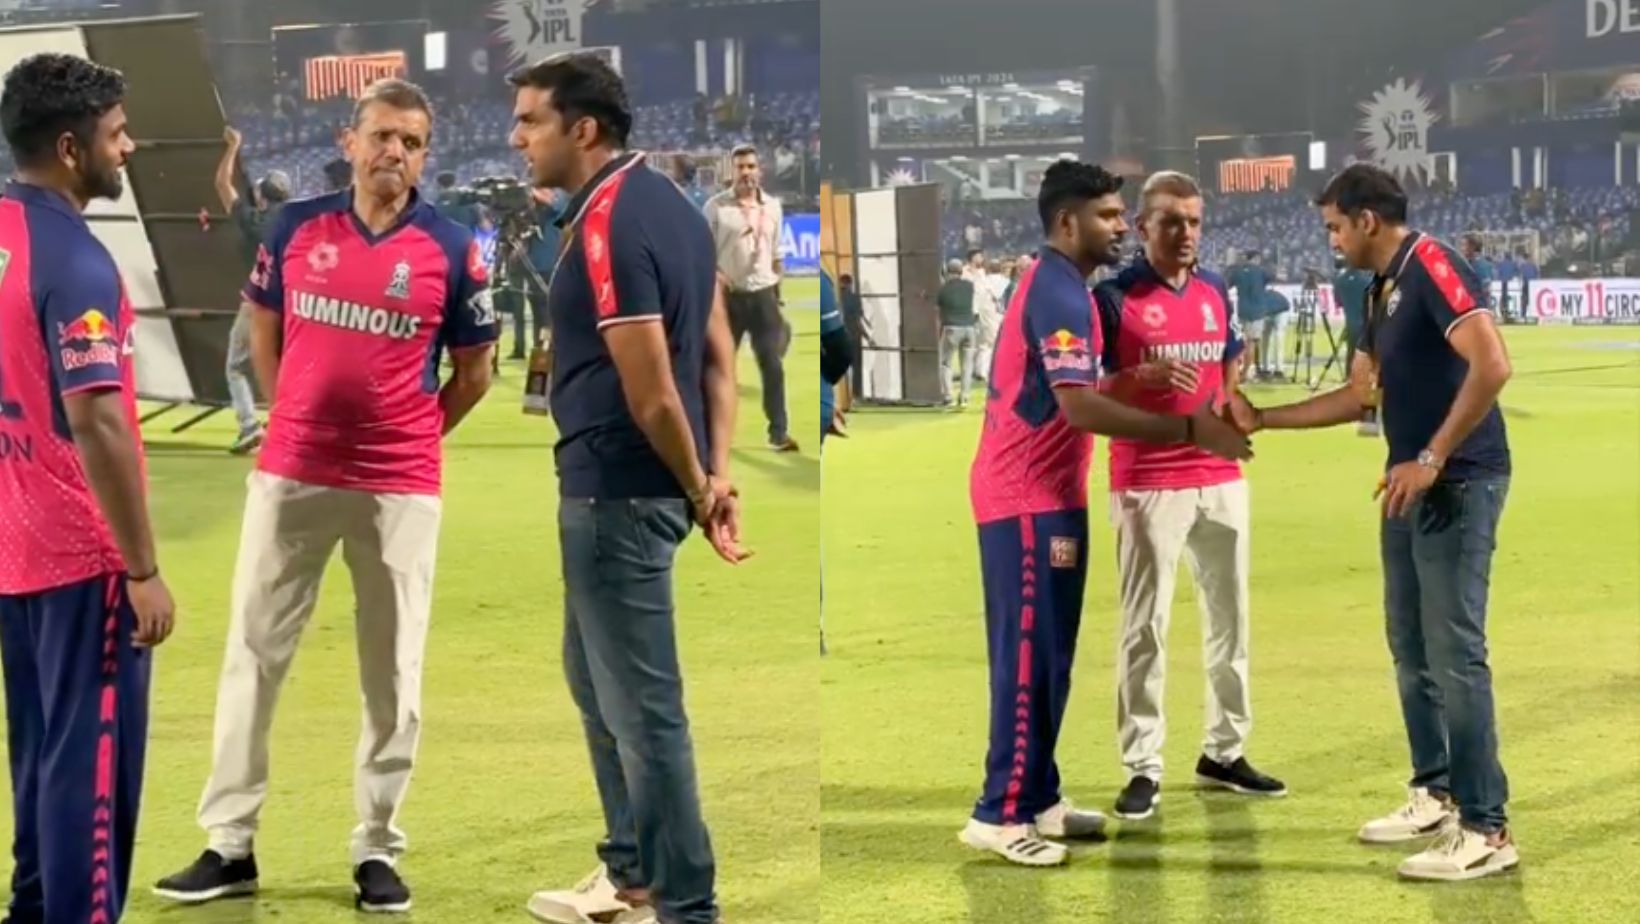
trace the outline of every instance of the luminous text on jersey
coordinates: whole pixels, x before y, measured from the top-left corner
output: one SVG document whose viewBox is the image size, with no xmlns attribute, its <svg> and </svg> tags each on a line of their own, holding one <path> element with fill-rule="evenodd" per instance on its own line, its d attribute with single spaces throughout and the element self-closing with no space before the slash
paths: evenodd
<svg viewBox="0 0 1640 924">
<path fill-rule="evenodd" d="M 403 340 L 413 339 L 418 334 L 421 318 L 416 316 L 304 292 L 295 291 L 294 313 L 299 318 L 337 328 Z"/>
<path fill-rule="evenodd" d="M 1221 340 L 1209 341 L 1146 345 L 1143 352 L 1145 361 L 1161 361 L 1168 360 L 1191 363 L 1222 363 L 1226 347 L 1225 341 Z"/>
</svg>

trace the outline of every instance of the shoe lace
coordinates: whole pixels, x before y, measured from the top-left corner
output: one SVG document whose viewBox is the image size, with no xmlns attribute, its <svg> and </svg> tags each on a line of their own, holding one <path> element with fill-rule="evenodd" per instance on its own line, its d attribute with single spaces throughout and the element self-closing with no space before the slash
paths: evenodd
<svg viewBox="0 0 1640 924">
<path fill-rule="evenodd" d="M 1446 856 L 1454 856 L 1462 850 L 1466 842 L 1466 831 L 1459 825 L 1448 825 L 1440 833 L 1436 841 L 1430 846 L 1430 852 Z"/>
<path fill-rule="evenodd" d="M 1407 820 L 1414 819 L 1428 811 L 1437 801 L 1424 790 L 1414 790 L 1408 802 L 1397 812 L 1397 817 Z"/>
<path fill-rule="evenodd" d="M 574 892 L 578 894 L 587 894 L 594 891 L 605 874 L 605 868 L 601 866 L 584 877 L 574 888 Z"/>
</svg>

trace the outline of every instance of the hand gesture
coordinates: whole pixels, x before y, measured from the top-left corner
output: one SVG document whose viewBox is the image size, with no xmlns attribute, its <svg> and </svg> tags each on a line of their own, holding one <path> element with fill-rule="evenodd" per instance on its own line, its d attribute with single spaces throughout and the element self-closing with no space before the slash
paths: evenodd
<svg viewBox="0 0 1640 924">
<path fill-rule="evenodd" d="M 1214 414 L 1211 409 L 1212 402 L 1207 402 L 1191 418 L 1194 445 L 1214 455 L 1227 460 L 1244 461 L 1253 458 L 1251 444 L 1246 434 L 1237 427 Z"/>
<path fill-rule="evenodd" d="M 1399 518 L 1407 515 L 1418 498 L 1431 488 L 1435 483 L 1438 472 L 1434 467 L 1422 465 L 1415 461 L 1406 461 L 1393 466 L 1386 474 L 1374 495 L 1375 500 L 1381 499 L 1384 518 Z"/>
<path fill-rule="evenodd" d="M 1199 380 L 1199 370 L 1195 364 L 1168 359 L 1144 363 L 1135 368 L 1135 377 L 1144 388 L 1155 390 L 1165 390 L 1170 388 L 1186 394 L 1195 394 Z"/>
<path fill-rule="evenodd" d="M 226 126 L 223 135 L 225 141 L 231 149 L 237 149 L 241 147 L 242 143 L 242 136 L 240 132 L 231 126 Z"/>
<path fill-rule="evenodd" d="M 128 582 L 126 593 L 135 615 L 136 627 L 133 637 L 133 644 L 139 648 L 151 648 L 164 642 L 173 630 L 175 615 L 175 604 L 163 579 L 156 573 L 151 579 L 140 582 Z"/>
<path fill-rule="evenodd" d="M 741 545 L 740 505 L 738 491 L 728 480 L 712 475 L 709 480 L 712 503 L 711 514 L 702 522 L 703 534 L 722 560 L 732 565 L 738 565 L 755 554 Z"/>
</svg>

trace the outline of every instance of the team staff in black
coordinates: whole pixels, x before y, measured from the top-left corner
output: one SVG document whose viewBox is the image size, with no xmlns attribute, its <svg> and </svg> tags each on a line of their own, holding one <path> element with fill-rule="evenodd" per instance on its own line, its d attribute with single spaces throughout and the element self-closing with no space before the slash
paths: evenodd
<svg viewBox="0 0 1640 924">
<path fill-rule="evenodd" d="M 1408 199 L 1393 175 L 1361 163 L 1335 175 L 1317 200 L 1333 245 L 1351 266 L 1375 272 L 1367 302 L 1368 318 L 1347 386 L 1301 403 L 1258 411 L 1239 394 L 1230 411 L 1243 430 L 1315 428 L 1362 420 L 1363 429 L 1376 436 L 1379 405 L 1389 450 L 1387 471 L 1379 486 L 1383 509 L 1381 540 L 1387 628 L 1413 766 L 1408 804 L 1361 827 L 1360 840 L 1386 844 L 1436 835 L 1430 847 L 1399 865 L 1403 878 L 1462 881 L 1503 872 L 1520 862 L 1506 817 L 1507 779 L 1499 759 L 1491 674 L 1487 659 L 1486 626 L 1490 566 L 1511 474 L 1510 452 L 1498 398 L 1512 371 L 1505 347 L 1489 311 L 1481 281 L 1466 260 L 1448 245 L 1406 226 Z"/>
<path fill-rule="evenodd" d="M 684 707 L 673 609 L 672 570 L 677 549 L 697 523 L 725 561 L 740 562 L 738 498 L 728 478 L 736 399 L 732 335 L 719 287 L 712 236 L 702 215 L 672 181 L 625 147 L 633 119 L 621 78 L 594 54 L 559 55 L 511 75 L 516 94 L 511 145 L 526 154 L 535 187 L 565 189 L 571 196 L 560 223 L 566 239 L 548 296 L 554 355 L 550 404 L 559 434 L 555 455 L 560 491 L 558 515 L 565 599 L 564 662 L 573 699 L 581 711 L 607 826 L 597 873 L 575 890 L 538 892 L 529 906 L 542 919 L 581 921 L 605 915 L 670 924 L 714 924 L 718 919 L 713 850 L 699 801 L 693 748 Z"/>
</svg>

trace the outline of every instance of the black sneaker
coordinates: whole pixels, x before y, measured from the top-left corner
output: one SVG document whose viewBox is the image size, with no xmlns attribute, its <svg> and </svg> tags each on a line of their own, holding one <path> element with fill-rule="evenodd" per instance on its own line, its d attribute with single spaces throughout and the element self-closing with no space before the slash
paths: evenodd
<svg viewBox="0 0 1640 924">
<path fill-rule="evenodd" d="M 1204 787 L 1225 789 L 1244 795 L 1267 797 L 1283 797 L 1288 794 L 1285 784 L 1254 769 L 1243 756 L 1227 766 L 1211 760 L 1204 755 L 1199 760 L 1196 768 L 1197 782 Z"/>
<path fill-rule="evenodd" d="M 799 452 L 800 448 L 797 442 L 789 436 L 777 438 L 770 438 L 769 445 L 773 451 L 783 453 L 794 453 Z"/>
<path fill-rule="evenodd" d="M 1130 781 L 1117 798 L 1114 813 L 1117 817 L 1129 820 L 1140 820 L 1148 818 L 1154 814 L 1156 805 L 1160 802 L 1158 783 L 1144 776 L 1135 776 Z"/>
<path fill-rule="evenodd" d="M 391 865 L 381 860 L 369 860 L 359 865 L 355 871 L 356 895 L 356 906 L 361 912 L 392 913 L 409 911 L 412 903 L 410 891 Z"/>
<path fill-rule="evenodd" d="M 156 895 L 183 903 L 196 904 L 226 897 L 252 894 L 258 889 L 258 872 L 254 854 L 239 860 L 228 860 L 214 850 L 206 850 L 191 866 L 156 883 L 153 890 Z"/>
</svg>

